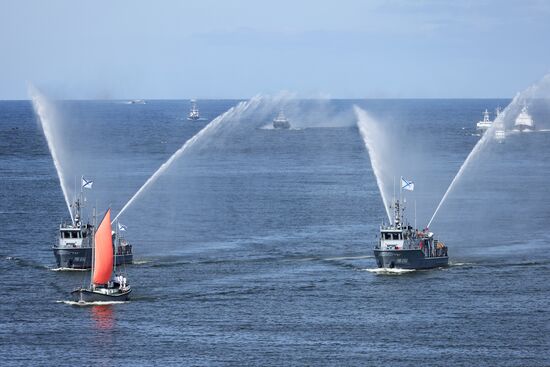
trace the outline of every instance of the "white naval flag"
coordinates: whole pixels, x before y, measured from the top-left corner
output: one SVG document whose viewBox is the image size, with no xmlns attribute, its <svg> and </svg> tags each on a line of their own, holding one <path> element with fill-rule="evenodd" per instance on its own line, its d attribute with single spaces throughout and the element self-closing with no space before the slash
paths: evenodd
<svg viewBox="0 0 550 367">
<path fill-rule="evenodd" d="M 412 191 L 414 190 L 414 182 L 412 181 L 407 180 L 402 177 L 401 178 L 401 187 L 403 190 Z"/>
</svg>

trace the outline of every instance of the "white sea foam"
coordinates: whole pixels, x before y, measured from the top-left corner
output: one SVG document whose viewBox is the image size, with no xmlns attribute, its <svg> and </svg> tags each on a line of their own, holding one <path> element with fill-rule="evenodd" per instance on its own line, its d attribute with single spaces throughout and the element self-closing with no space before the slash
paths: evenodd
<svg viewBox="0 0 550 367">
<path fill-rule="evenodd" d="M 388 268 L 371 268 L 369 269 L 362 269 L 362 270 L 377 274 L 378 275 L 401 275 L 417 271 L 414 269 L 408 269 Z"/>
<path fill-rule="evenodd" d="M 141 265 L 148 264 L 152 262 L 151 260 L 134 260 L 132 264 L 135 265 Z"/>
<path fill-rule="evenodd" d="M 450 261 L 450 266 L 470 266 L 475 265 L 474 263 L 460 262 L 455 262 L 457 263 L 451 262 Z"/>
<path fill-rule="evenodd" d="M 87 302 L 63 300 L 58 300 L 60 301 L 56 301 L 56 303 L 61 303 L 73 306 L 77 306 L 81 307 L 92 306 L 104 305 L 121 304 L 127 303 L 130 301 L 105 301 Z"/>
<path fill-rule="evenodd" d="M 82 272 L 89 271 L 89 269 L 80 269 L 70 268 L 60 267 L 58 268 L 49 268 L 49 270 L 57 272 L 61 271 L 78 272 Z"/>
</svg>

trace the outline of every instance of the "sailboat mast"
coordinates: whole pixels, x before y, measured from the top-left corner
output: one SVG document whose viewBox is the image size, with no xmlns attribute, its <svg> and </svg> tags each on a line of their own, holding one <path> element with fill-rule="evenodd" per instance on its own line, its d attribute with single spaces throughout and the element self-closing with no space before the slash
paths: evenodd
<svg viewBox="0 0 550 367">
<path fill-rule="evenodd" d="M 417 219 L 416 204 L 416 200 L 415 198 L 414 205 L 414 214 L 415 220 L 414 225 L 415 231 L 417 228 Z"/>
<path fill-rule="evenodd" d="M 90 281 L 90 288 L 93 288 L 93 280 L 95 264 L 95 233 L 97 229 L 96 226 L 96 207 L 94 207 L 93 210 L 93 218 L 92 223 L 93 221 L 92 240 L 92 263 Z"/>
<path fill-rule="evenodd" d="M 118 240 L 118 218 L 115 222 L 115 235 L 113 241 L 113 251 L 114 255 L 113 267 L 113 271 L 116 275 L 116 267 L 117 245 L 116 241 Z"/>
</svg>

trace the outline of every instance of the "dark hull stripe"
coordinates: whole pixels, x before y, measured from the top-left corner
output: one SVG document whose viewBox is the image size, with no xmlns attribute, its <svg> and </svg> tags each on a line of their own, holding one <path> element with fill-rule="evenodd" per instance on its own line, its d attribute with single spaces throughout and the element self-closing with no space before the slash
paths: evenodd
<svg viewBox="0 0 550 367">
<path fill-rule="evenodd" d="M 374 255 L 379 268 L 390 268 L 413 269 L 425 269 L 448 266 L 448 256 L 434 257 L 426 257 L 421 250 L 378 250 L 374 249 Z"/>
<path fill-rule="evenodd" d="M 131 289 L 125 292 L 111 295 L 108 295 L 94 292 L 88 289 L 79 289 L 70 293 L 73 297 L 74 301 L 79 302 L 81 299 L 85 302 L 94 302 L 125 301 L 129 300 L 129 296 L 131 292 Z"/>
<path fill-rule="evenodd" d="M 57 267 L 61 268 L 84 269 L 90 269 L 92 264 L 92 252 L 91 248 L 69 249 L 58 249 L 54 248 L 53 250 L 57 265 Z M 133 254 L 117 255 L 115 257 L 115 264 L 118 266 L 125 264 L 133 264 Z"/>
</svg>

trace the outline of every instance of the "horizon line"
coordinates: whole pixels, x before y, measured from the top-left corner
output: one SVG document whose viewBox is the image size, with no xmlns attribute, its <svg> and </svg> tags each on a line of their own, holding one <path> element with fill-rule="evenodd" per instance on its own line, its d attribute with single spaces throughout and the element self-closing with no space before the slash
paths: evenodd
<svg viewBox="0 0 550 367">
<path fill-rule="evenodd" d="M 514 97 L 366 97 L 352 98 L 340 97 L 330 98 L 322 97 L 316 98 L 306 97 L 304 98 L 290 98 L 288 99 L 301 100 L 363 100 L 468 100 L 466 99 L 475 100 L 500 99 L 511 99 Z M 193 100 L 202 101 L 212 101 L 219 100 L 238 101 L 249 100 L 253 97 L 237 98 L 234 97 L 230 98 L 197 98 L 192 98 L 61 98 L 63 99 L 52 98 L 52 100 L 63 101 L 134 101 L 138 100 L 149 101 L 189 101 Z M 24 99 L 0 99 L 0 102 L 11 102 L 32 101 L 32 98 L 28 98 Z"/>
</svg>

